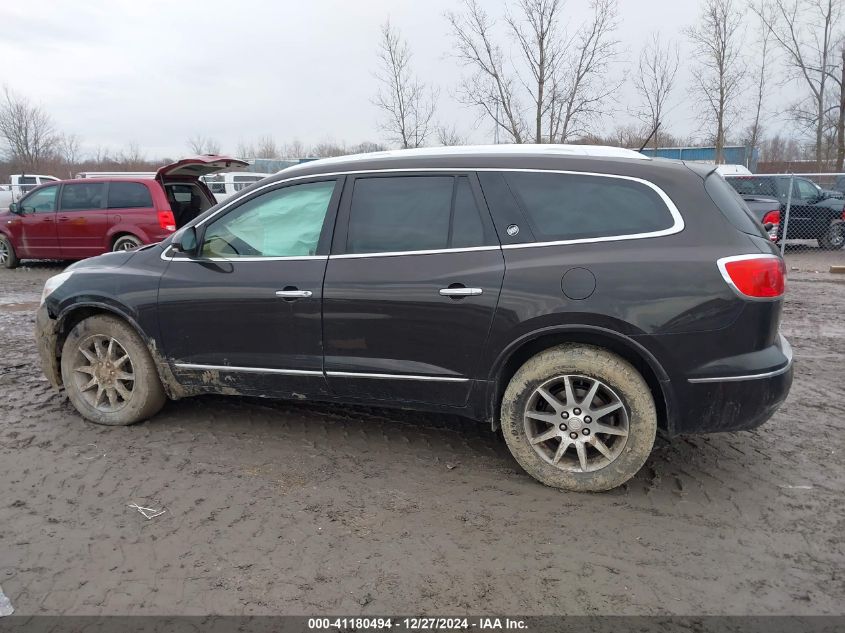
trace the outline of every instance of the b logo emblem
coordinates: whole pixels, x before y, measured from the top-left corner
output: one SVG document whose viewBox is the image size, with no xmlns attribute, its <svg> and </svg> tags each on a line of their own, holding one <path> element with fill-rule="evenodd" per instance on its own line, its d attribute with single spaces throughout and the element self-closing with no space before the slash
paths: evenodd
<svg viewBox="0 0 845 633">
<path fill-rule="evenodd" d="M 519 229 L 518 225 L 514 224 L 512 224 L 507 227 L 506 231 L 508 235 L 512 237 L 517 235 L 518 234 L 520 229 Z"/>
</svg>

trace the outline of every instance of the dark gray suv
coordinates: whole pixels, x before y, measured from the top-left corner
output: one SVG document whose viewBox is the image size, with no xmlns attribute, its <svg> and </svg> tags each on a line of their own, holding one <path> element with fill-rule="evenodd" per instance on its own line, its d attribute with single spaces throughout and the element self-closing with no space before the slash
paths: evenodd
<svg viewBox="0 0 845 633">
<path fill-rule="evenodd" d="M 749 429 L 765 422 L 785 399 L 792 380 L 792 350 L 778 331 L 784 292 L 784 264 L 762 227 L 713 167 L 649 159 L 628 150 L 581 146 L 501 146 L 399 151 L 316 161 L 284 170 L 206 212 L 166 241 L 131 252 L 107 254 L 77 263 L 47 282 L 36 326 L 45 373 L 87 420 L 117 426 L 150 418 L 170 399 L 210 393 L 353 403 L 450 412 L 492 423 L 526 472 L 548 485 L 579 491 L 606 490 L 628 481 L 647 460 L 659 428 L 667 435 Z"/>
</svg>

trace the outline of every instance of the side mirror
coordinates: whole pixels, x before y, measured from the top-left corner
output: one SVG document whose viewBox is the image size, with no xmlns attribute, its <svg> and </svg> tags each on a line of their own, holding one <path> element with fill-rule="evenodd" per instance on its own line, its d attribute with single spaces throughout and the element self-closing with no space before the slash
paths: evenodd
<svg viewBox="0 0 845 633">
<path fill-rule="evenodd" d="M 173 244 L 174 248 L 179 252 L 192 257 L 198 254 L 199 247 L 196 227 L 190 226 L 183 229 L 180 233 L 175 236 Z"/>
<path fill-rule="evenodd" d="M 14 202 L 10 203 L 9 208 L 10 213 L 16 214 L 20 214 L 22 210 L 20 210 L 17 202 Z"/>
</svg>

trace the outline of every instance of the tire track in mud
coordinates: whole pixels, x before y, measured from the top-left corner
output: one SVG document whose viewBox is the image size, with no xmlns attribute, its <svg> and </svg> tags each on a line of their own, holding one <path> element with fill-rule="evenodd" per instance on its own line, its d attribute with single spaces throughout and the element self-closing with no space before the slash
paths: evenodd
<svg viewBox="0 0 845 633">
<path fill-rule="evenodd" d="M 737 613 L 793 614 L 842 613 L 845 513 L 842 456 L 845 443 L 841 360 L 845 345 L 838 323 L 845 310 L 845 285 L 792 278 L 783 321 L 796 353 L 797 377 L 789 400 L 770 423 L 752 432 L 681 438 L 659 443 L 643 470 L 624 487 L 601 495 L 575 495 L 541 487 L 519 470 L 500 438 L 483 425 L 449 416 L 211 396 L 171 403 L 154 420 L 130 428 L 103 428 L 84 423 L 41 377 L 32 335 L 33 315 L 12 306 L 37 302 L 42 280 L 58 269 L 32 267 L 29 271 L 0 271 L 0 285 L 14 301 L 0 301 L 0 507 L 0 584 L 19 614 L 233 613 L 398 612 L 413 604 L 418 612 L 623 613 Z M 168 511 L 149 521 L 126 505 L 133 502 Z"/>
</svg>

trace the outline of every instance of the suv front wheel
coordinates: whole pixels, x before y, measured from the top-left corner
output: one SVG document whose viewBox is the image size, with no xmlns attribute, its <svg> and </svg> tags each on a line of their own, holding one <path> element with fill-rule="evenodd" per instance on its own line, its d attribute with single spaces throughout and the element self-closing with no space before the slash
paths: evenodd
<svg viewBox="0 0 845 633">
<path fill-rule="evenodd" d="M 626 482 L 640 470 L 652 450 L 657 428 L 657 417 L 653 397 L 645 380 L 630 363 L 605 349 L 583 345 L 562 345 L 542 352 L 531 358 L 515 373 L 504 394 L 501 409 L 501 425 L 506 442 L 515 459 L 534 478 L 552 487 L 581 492 L 609 490 Z"/>
<path fill-rule="evenodd" d="M 151 355 L 138 334 L 124 321 L 109 315 L 96 315 L 83 320 L 72 329 L 64 343 L 61 359 L 62 380 L 70 400 L 79 413 L 92 422 L 112 426 L 127 425 L 147 419 L 159 411 L 167 400 Z"/>
</svg>

